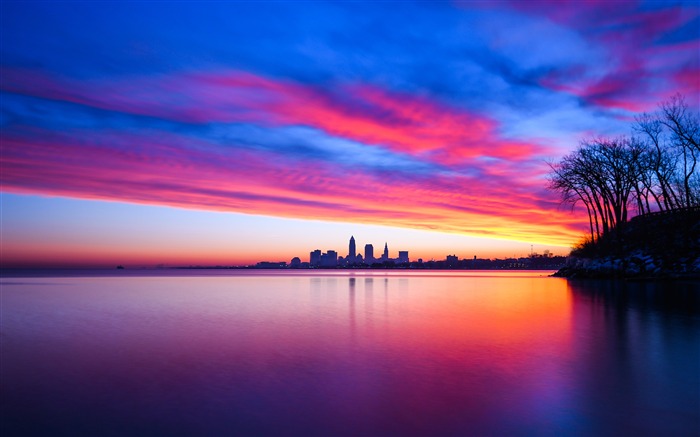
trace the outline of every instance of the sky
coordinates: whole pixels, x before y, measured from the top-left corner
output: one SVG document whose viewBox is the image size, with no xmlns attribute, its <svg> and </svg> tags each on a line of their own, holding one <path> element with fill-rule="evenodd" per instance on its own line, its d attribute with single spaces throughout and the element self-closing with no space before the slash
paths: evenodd
<svg viewBox="0 0 700 437">
<path fill-rule="evenodd" d="M 444 259 L 446 254 L 479 258 L 521 256 L 546 250 L 562 255 L 586 233 L 586 213 L 560 204 L 557 194 L 547 189 L 548 162 L 555 162 L 588 137 L 630 134 L 634 118 L 679 92 L 693 109 L 700 108 L 700 4 L 696 1 L 563 1 L 373 2 L 330 2 L 4 1 L 0 3 L 0 154 L 1 259 L 3 266 L 67 266 L 241 265 L 263 261 L 288 261 L 296 255 L 306 262 L 312 249 L 335 250 L 345 256 L 351 234 L 360 248 L 370 242 L 378 252 L 387 243 L 392 257 L 407 249 L 411 259 Z"/>
</svg>

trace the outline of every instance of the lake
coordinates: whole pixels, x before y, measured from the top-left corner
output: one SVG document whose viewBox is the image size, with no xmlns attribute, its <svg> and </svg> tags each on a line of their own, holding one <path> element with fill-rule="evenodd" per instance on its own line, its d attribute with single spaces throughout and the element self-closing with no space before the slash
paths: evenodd
<svg viewBox="0 0 700 437">
<path fill-rule="evenodd" d="M 547 277 L 550 272 L 428 271 L 270 271 L 199 270 L 125 271 L 3 275 L 1 289 L 1 331 L 2 435 L 107 435 L 492 436 L 663 436 L 700 434 L 700 285 L 696 282 L 639 282 L 579 281 Z"/>
</svg>

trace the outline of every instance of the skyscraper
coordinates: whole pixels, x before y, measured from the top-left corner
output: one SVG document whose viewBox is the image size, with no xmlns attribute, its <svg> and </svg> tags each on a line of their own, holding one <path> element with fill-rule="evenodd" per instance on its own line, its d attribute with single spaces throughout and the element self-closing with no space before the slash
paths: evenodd
<svg viewBox="0 0 700 437">
<path fill-rule="evenodd" d="M 349 249 L 348 262 L 353 263 L 355 262 L 356 258 L 356 245 L 355 241 L 354 236 L 351 236 L 349 243 Z"/>
<path fill-rule="evenodd" d="M 338 263 L 337 254 L 337 252 L 333 250 L 328 250 L 327 252 L 322 254 L 321 257 L 320 262 L 321 266 L 326 267 L 336 267 Z"/>
<path fill-rule="evenodd" d="M 387 261 L 389 258 L 388 246 L 386 242 L 385 243 L 385 247 L 383 252 L 382 259 L 383 261 Z"/>
<path fill-rule="evenodd" d="M 373 249 L 373 245 L 371 244 L 366 244 L 365 246 L 364 255 L 364 259 L 365 263 L 370 264 L 374 261 Z"/>
<path fill-rule="evenodd" d="M 310 253 L 310 260 L 309 262 L 311 266 L 319 266 L 321 261 L 321 250 L 317 249 L 311 252 Z"/>
</svg>

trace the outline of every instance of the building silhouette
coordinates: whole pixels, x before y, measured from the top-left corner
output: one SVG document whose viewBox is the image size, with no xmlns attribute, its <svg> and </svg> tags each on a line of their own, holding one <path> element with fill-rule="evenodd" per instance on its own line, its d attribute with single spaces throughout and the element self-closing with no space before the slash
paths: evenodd
<svg viewBox="0 0 700 437">
<path fill-rule="evenodd" d="M 311 252 L 310 251 L 310 255 L 309 264 L 312 266 L 319 266 L 321 262 L 321 250 L 318 249 Z"/>
<path fill-rule="evenodd" d="M 356 245 L 355 241 L 354 236 L 351 236 L 349 243 L 349 253 L 347 258 L 347 262 L 350 263 L 354 263 L 356 260 Z"/>
<path fill-rule="evenodd" d="M 374 261 L 373 246 L 372 244 L 367 244 L 365 245 L 364 254 L 364 259 L 365 263 L 370 264 Z"/>
<path fill-rule="evenodd" d="M 409 261 L 409 251 L 398 251 L 398 258 L 389 258 L 388 244 L 386 241 L 380 258 L 375 258 L 373 244 L 365 244 L 364 254 L 358 253 L 355 239 L 352 235 L 349 240 L 348 253 L 346 257 L 339 256 L 335 250 L 329 250 L 324 253 L 318 249 L 309 252 L 309 262 L 302 262 L 299 257 L 294 257 L 289 264 L 282 261 L 277 262 L 263 261 L 247 267 L 252 268 L 277 269 L 289 268 L 293 269 L 306 268 L 376 268 L 447 269 L 559 269 L 566 261 L 566 257 L 553 255 L 547 250 L 541 255 L 531 253 L 528 257 L 500 259 L 478 259 L 476 255 L 471 259 L 460 260 L 456 254 L 449 255 L 443 260 L 430 260 L 425 262 L 420 258 L 413 262 Z"/>
<path fill-rule="evenodd" d="M 446 265 L 449 267 L 454 267 L 458 264 L 459 260 L 457 256 L 455 255 L 447 255 L 446 258 Z"/>
<path fill-rule="evenodd" d="M 338 259 L 337 252 L 333 250 L 328 250 L 327 252 L 321 255 L 321 266 L 326 267 L 336 267 L 338 263 Z"/>
</svg>

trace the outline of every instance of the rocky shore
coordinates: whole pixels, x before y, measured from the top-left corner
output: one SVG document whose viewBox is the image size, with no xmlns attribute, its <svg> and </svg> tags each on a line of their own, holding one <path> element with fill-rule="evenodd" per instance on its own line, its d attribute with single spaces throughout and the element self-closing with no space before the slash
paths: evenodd
<svg viewBox="0 0 700 437">
<path fill-rule="evenodd" d="M 573 278 L 647 278 L 651 279 L 674 278 L 700 278 L 700 210 L 692 209 L 671 213 L 659 213 L 636 217 L 615 235 L 572 251 L 566 263 L 554 276 Z"/>
<path fill-rule="evenodd" d="M 662 259 L 646 254 L 641 251 L 637 251 L 625 257 L 608 256 L 600 258 L 581 258 L 574 256 L 569 257 L 565 266 L 555 273 L 554 277 L 583 278 L 647 278 L 651 279 L 674 278 L 695 278 L 700 279 L 700 256 L 694 259 L 684 258 L 678 259 L 678 262 L 670 265 Z"/>
</svg>

